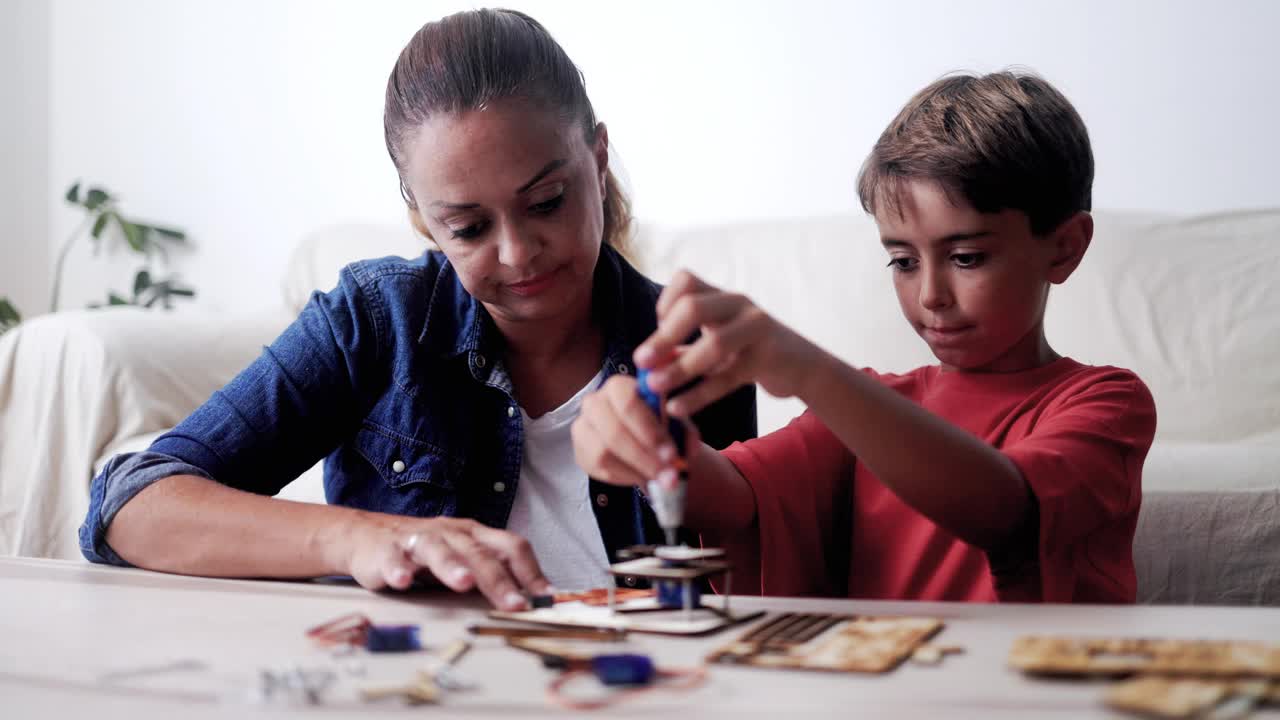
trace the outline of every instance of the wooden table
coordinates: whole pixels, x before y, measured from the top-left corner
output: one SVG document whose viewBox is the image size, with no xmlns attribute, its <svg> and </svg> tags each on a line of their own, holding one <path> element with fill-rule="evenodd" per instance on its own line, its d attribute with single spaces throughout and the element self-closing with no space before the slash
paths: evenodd
<svg viewBox="0 0 1280 720">
<path fill-rule="evenodd" d="M 531 656 L 505 647 L 496 638 L 479 638 L 456 672 L 481 684 L 478 690 L 448 694 L 442 706 L 406 707 L 394 700 L 369 705 L 355 698 L 358 686 L 406 679 L 425 662 L 422 654 L 357 655 L 341 660 L 310 645 L 303 629 L 344 613 L 361 611 L 380 623 L 420 623 L 424 642 L 435 648 L 465 635 L 465 625 L 484 619 L 481 599 L 439 593 L 375 594 L 347 585 L 193 578 L 60 561 L 0 557 L 0 718 L 112 718 L 188 720 L 207 717 L 401 717 L 425 715 L 468 717 L 562 717 L 571 713 L 548 704 L 543 693 L 553 674 Z M 734 597 L 735 608 L 937 616 L 948 623 L 937 642 L 964 646 L 967 652 L 935 668 L 908 664 L 885 676 L 834 675 L 713 666 L 707 684 L 689 693 L 654 691 L 599 714 L 678 718 L 913 717 L 1110 717 L 1101 704 L 1102 684 L 1027 679 L 1006 668 L 1005 658 L 1014 637 L 1032 632 L 1280 640 L 1280 610 L 1266 608 L 971 605 Z M 283 669 L 298 666 L 331 668 L 338 679 L 323 705 L 254 702 L 262 668 Z M 685 639 L 632 635 L 631 648 L 651 654 L 660 665 L 689 666 L 742 630 L 737 628 L 707 638 Z M 189 659 L 194 668 L 122 678 L 120 672 Z M 1255 717 L 1279 717 L 1271 710 Z"/>
</svg>

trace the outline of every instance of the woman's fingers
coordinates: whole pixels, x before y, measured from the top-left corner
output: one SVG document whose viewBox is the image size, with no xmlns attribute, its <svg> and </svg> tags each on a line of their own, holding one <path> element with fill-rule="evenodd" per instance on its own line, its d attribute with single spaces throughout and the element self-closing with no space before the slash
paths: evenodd
<svg viewBox="0 0 1280 720">
<path fill-rule="evenodd" d="M 420 566 L 427 568 L 441 583 L 453 590 L 461 592 L 471 590 L 475 585 L 475 579 L 468 566 L 466 559 L 454 551 L 440 539 L 438 532 L 419 532 L 411 535 L 405 540 L 402 546 L 405 555 Z"/>
<path fill-rule="evenodd" d="M 505 559 L 495 549 L 480 542 L 469 532 L 450 531 L 443 534 L 442 538 L 449 547 L 468 562 L 469 568 L 476 581 L 476 586 L 495 607 L 505 610 L 520 610 L 527 606 L 525 596 L 520 591 L 520 585 L 506 564 Z"/>
<path fill-rule="evenodd" d="M 487 527 L 478 524 L 472 531 L 473 537 L 486 546 L 496 549 L 500 557 L 504 558 L 512 574 L 523 589 L 535 594 L 546 594 L 552 591 L 551 585 L 542 572 L 531 545 L 525 538 L 510 532 Z"/>
<path fill-rule="evenodd" d="M 412 583 L 419 566 L 403 553 L 391 551 L 387 553 L 387 557 L 382 566 L 382 579 L 386 586 L 399 590 L 407 589 Z"/>
<path fill-rule="evenodd" d="M 388 587 L 407 589 L 417 568 L 426 568 L 444 585 L 455 591 L 478 589 L 496 607 L 506 610 L 518 610 L 527 606 L 526 593 L 544 594 L 552 591 L 550 584 L 544 576 L 528 541 L 512 533 L 487 527 L 472 520 L 448 518 L 433 518 L 414 522 L 414 527 L 394 544 L 382 568 L 382 578 Z"/>
</svg>

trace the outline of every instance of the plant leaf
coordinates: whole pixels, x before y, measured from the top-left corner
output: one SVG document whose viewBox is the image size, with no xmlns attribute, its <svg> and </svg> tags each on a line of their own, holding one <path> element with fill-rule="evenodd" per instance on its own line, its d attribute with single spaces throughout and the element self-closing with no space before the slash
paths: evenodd
<svg viewBox="0 0 1280 720">
<path fill-rule="evenodd" d="M 116 216 L 117 221 L 120 226 L 125 238 L 131 249 L 136 252 L 145 254 L 145 249 L 143 233 L 139 227 L 133 223 L 128 221 L 117 215 Z"/>
<path fill-rule="evenodd" d="M 0 328 L 7 329 L 20 323 L 21 317 L 18 311 L 12 304 L 7 297 L 0 297 Z"/>
<path fill-rule="evenodd" d="M 96 210 L 104 204 L 111 200 L 111 196 L 105 191 L 96 187 L 89 190 L 85 198 L 84 206 L 90 210 Z"/>
<path fill-rule="evenodd" d="M 151 233 L 152 227 L 136 223 L 131 223 L 138 229 L 140 242 L 143 251 L 149 260 L 151 258 L 153 248 L 157 245 L 152 238 Z"/>
<path fill-rule="evenodd" d="M 171 287 L 167 294 L 177 296 L 190 297 L 194 297 L 195 293 L 194 289 L 179 287 Z"/>
<path fill-rule="evenodd" d="M 79 196 L 80 182 L 76 181 L 68 190 L 65 196 L 65 200 L 70 203 L 79 203 Z"/>
<path fill-rule="evenodd" d="M 111 306 L 128 305 L 132 304 L 128 300 L 113 292 L 109 292 L 108 297 L 108 304 Z"/>
<path fill-rule="evenodd" d="M 182 230 L 157 226 L 150 226 L 152 230 L 166 239 L 181 242 L 186 240 L 186 233 Z"/>
<path fill-rule="evenodd" d="M 91 230 L 91 236 L 95 239 L 99 239 L 110 217 L 115 214 L 110 211 L 103 211 L 96 219 Z"/>
<path fill-rule="evenodd" d="M 151 276 L 148 270 L 142 269 L 135 275 L 133 291 L 135 299 L 144 291 L 153 285 Z"/>
</svg>

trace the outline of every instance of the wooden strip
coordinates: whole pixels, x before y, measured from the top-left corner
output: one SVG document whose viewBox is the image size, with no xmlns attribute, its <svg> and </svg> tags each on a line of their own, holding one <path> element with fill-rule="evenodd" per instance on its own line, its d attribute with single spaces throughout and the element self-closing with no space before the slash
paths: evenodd
<svg viewBox="0 0 1280 720">
<path fill-rule="evenodd" d="M 791 614 L 786 623 L 779 624 L 769 636 L 757 641 L 769 648 L 785 647 L 789 645 L 788 639 L 797 627 L 801 627 L 807 622 L 808 614 Z"/>
<path fill-rule="evenodd" d="M 774 628 L 780 624 L 788 622 L 795 615 L 792 613 L 782 613 L 757 626 L 741 637 L 739 641 L 748 643 L 757 641 L 772 636 L 775 631 Z"/>
<path fill-rule="evenodd" d="M 809 641 L 841 622 L 853 619 L 852 615 L 837 614 L 835 615 L 822 615 L 817 617 L 804 632 L 797 635 L 794 639 L 795 644 L 801 644 Z"/>
</svg>

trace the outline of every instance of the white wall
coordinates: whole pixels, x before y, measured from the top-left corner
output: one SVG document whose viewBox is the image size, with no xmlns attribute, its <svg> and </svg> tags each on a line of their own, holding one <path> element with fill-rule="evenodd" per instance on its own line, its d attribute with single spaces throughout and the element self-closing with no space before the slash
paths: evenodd
<svg viewBox="0 0 1280 720">
<path fill-rule="evenodd" d="M 885 123 L 915 90 L 951 69 L 988 71 L 1014 64 L 1030 66 L 1058 84 L 1076 104 L 1091 129 L 1098 166 L 1094 203 L 1100 207 L 1201 212 L 1244 206 L 1280 205 L 1278 110 L 1280 3 L 1235 1 L 1025 3 L 1014 0 L 853 3 L 830 1 L 601 3 L 505 0 L 545 22 L 584 71 L 589 90 L 632 179 L 638 215 L 657 222 L 690 223 L 855 211 L 855 170 Z M 380 112 L 385 79 L 400 48 L 421 23 L 469 4 L 453 2 L 334 2 L 230 0 L 207 2 L 53 0 L 49 30 L 48 227 L 55 240 L 71 230 L 77 217 L 59 201 L 66 184 L 79 177 L 106 184 L 123 195 L 125 211 L 187 226 L 199 248 L 178 263 L 207 306 L 242 310 L 276 302 L 283 263 L 299 235 L 321 224 L 344 220 L 403 221 L 395 176 L 382 144 Z M 103 296 L 103 266 L 82 252 L 72 259 L 67 305 Z M 124 288 L 130 263 L 117 263 L 112 284 Z"/>
<path fill-rule="evenodd" d="M 49 302 L 49 236 L 46 191 L 49 181 L 48 103 L 50 12 L 44 0 L 0 0 L 0 297 L 8 297 L 24 316 L 44 312 Z"/>
</svg>

